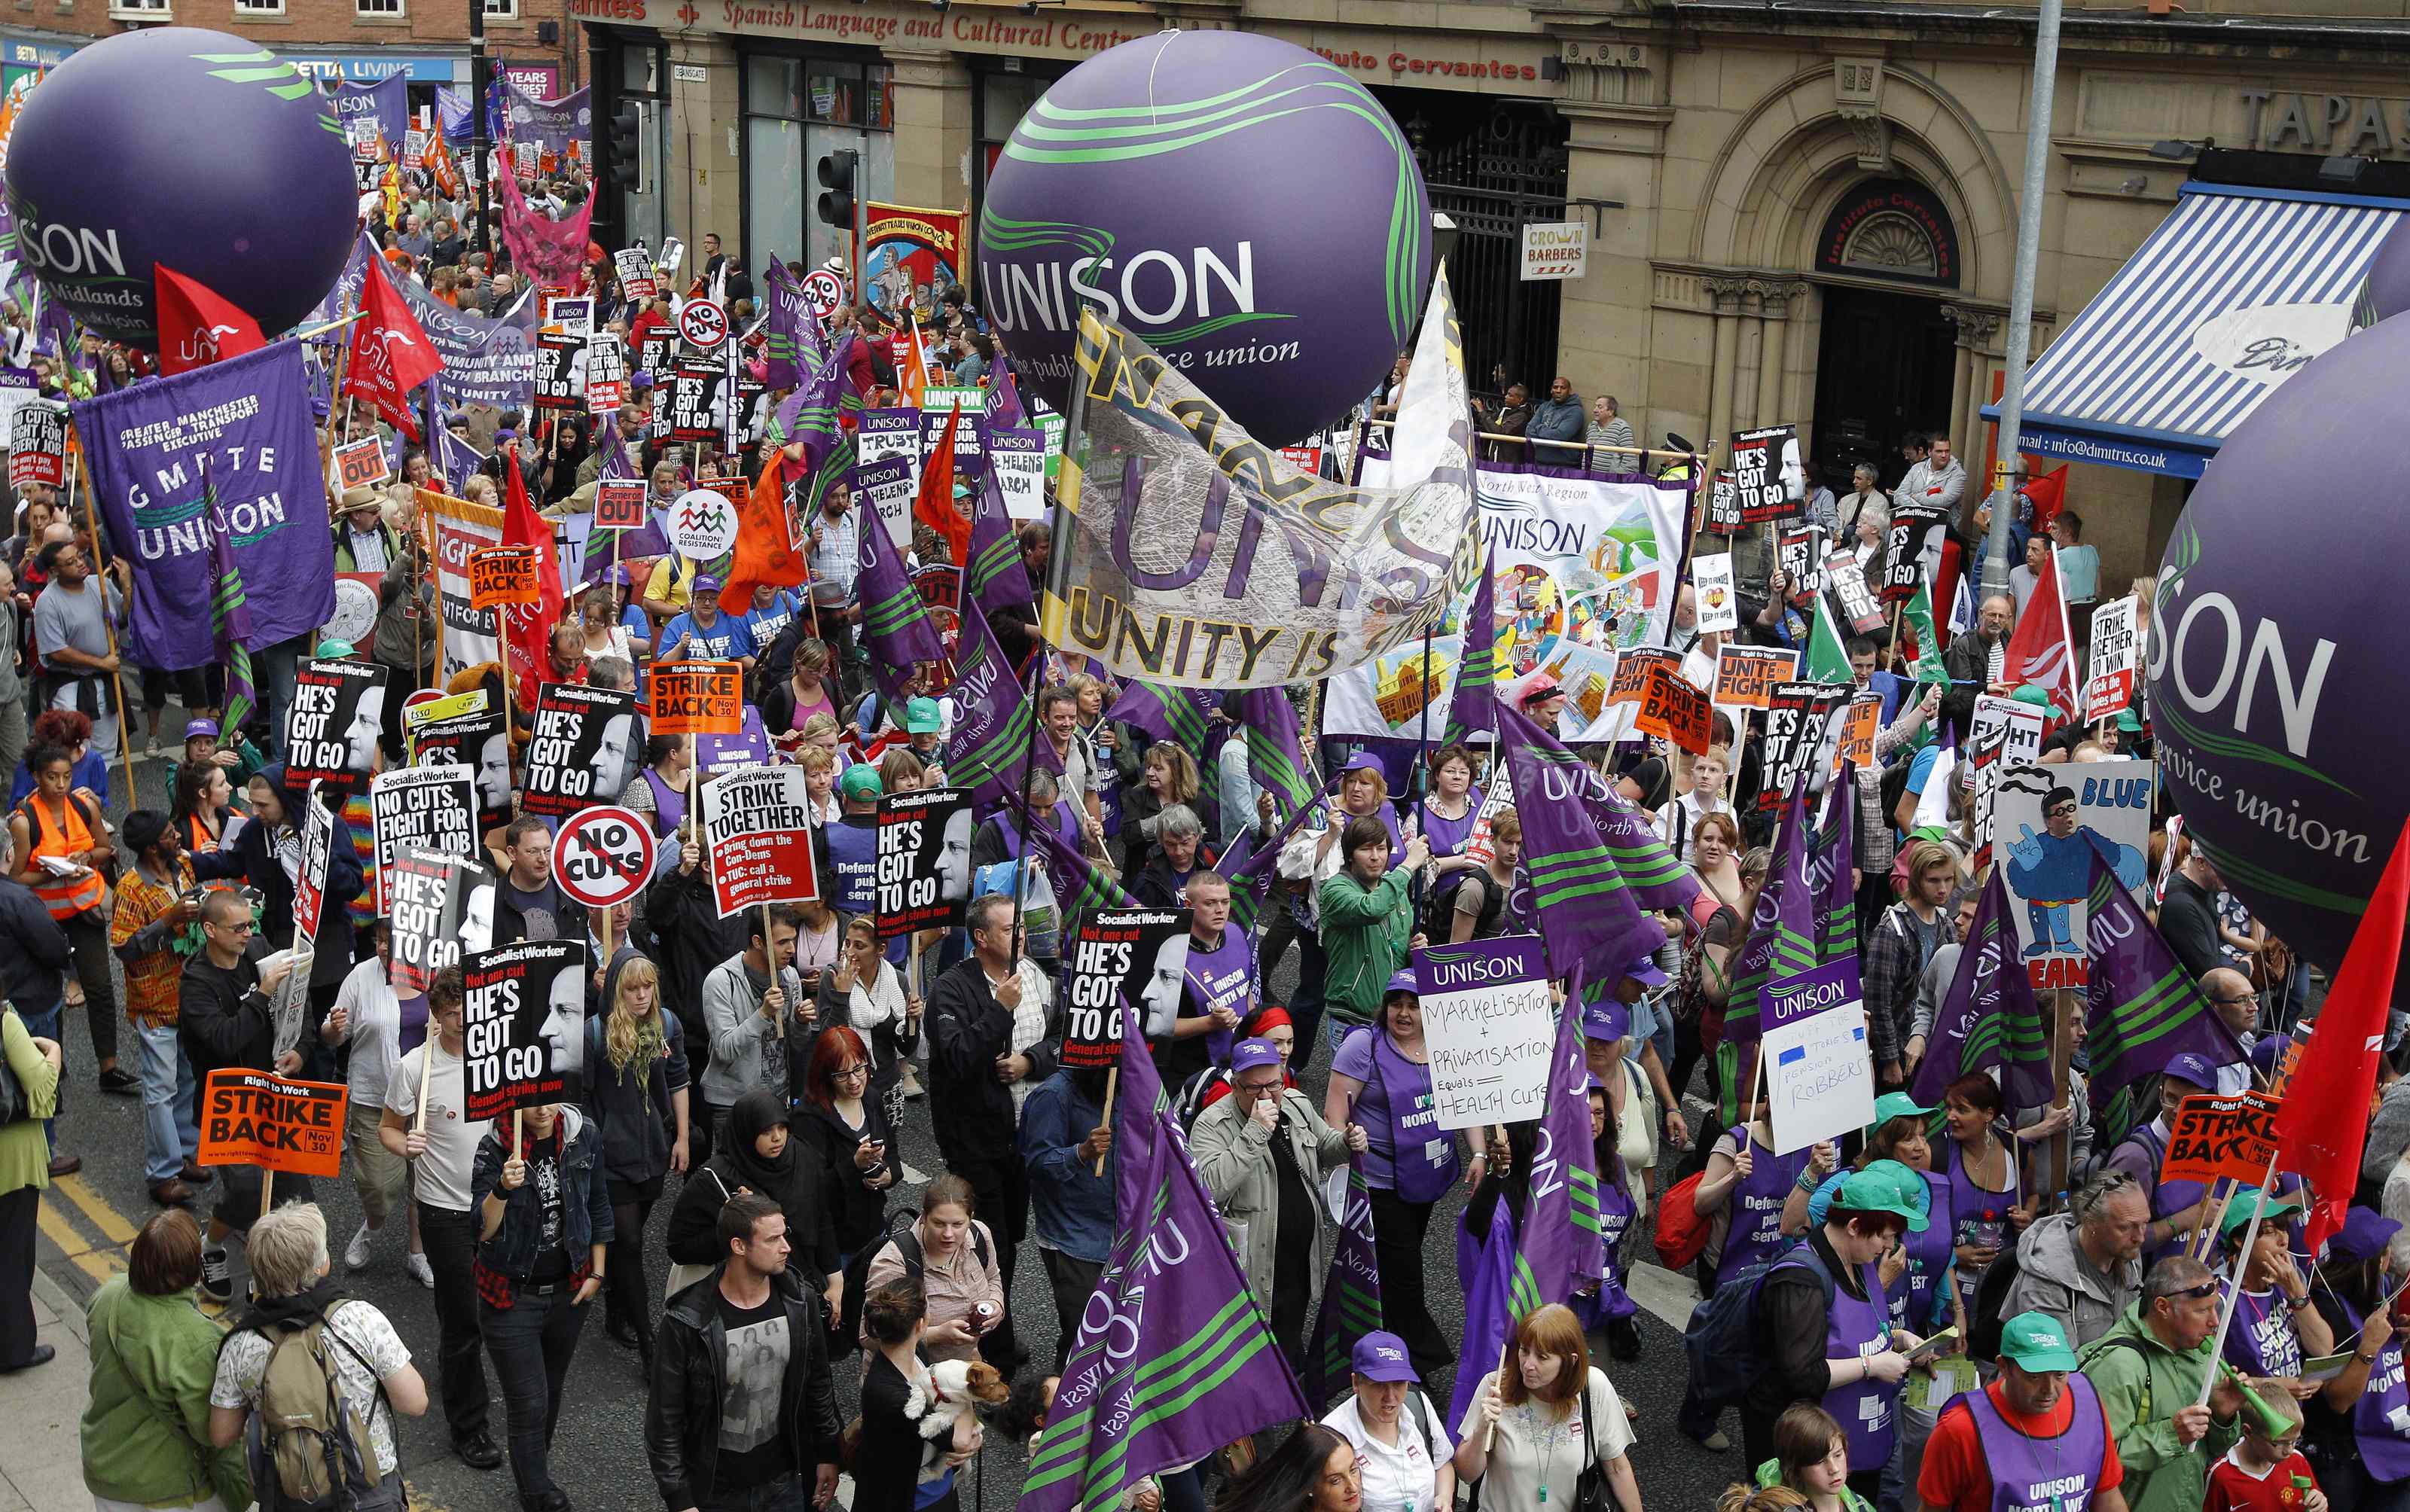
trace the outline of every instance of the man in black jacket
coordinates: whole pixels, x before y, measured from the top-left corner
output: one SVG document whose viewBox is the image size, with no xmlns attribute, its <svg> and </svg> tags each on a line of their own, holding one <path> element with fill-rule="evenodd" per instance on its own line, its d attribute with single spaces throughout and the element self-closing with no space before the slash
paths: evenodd
<svg viewBox="0 0 2410 1512">
<path fill-rule="evenodd" d="M 250 902 L 237 890 L 221 888 L 209 893 L 203 906 L 204 948 L 186 961 L 181 981 L 178 1024 L 196 1085 L 196 1119 L 206 1127 L 209 1075 L 221 1069 L 240 1069 L 290 1075 L 300 1069 L 299 1051 L 275 1052 L 274 996 L 289 970 L 289 960 L 261 968 L 267 944 L 258 938 Z M 220 1168 L 219 1199 L 208 1223 L 202 1257 L 202 1287 L 213 1299 L 225 1301 L 232 1296 L 231 1269 L 224 1243 L 228 1232 L 247 1232 L 260 1212 L 260 1169 L 247 1164 Z M 287 1174 L 274 1183 L 274 1197 L 281 1202 L 312 1201 L 309 1179 Z"/>
<path fill-rule="evenodd" d="M 61 976 L 71 959 L 71 946 L 63 929 L 31 890 L 7 877 L 12 840 L 0 829 L 0 998 L 14 1005 L 31 1035 L 57 1040 L 62 1016 Z M 50 1174 L 55 1178 L 80 1170 L 80 1157 L 56 1153 L 53 1129 Z M 0 656 L 13 648 L 0 647 Z"/>
<path fill-rule="evenodd" d="M 814 1507 L 830 1506 L 836 1486 L 840 1427 L 826 1345 L 825 1307 L 790 1269 L 786 1216 L 769 1198 L 746 1192 L 725 1203 L 719 1221 L 725 1259 L 713 1275 L 671 1298 L 659 1330 L 646 1418 L 647 1457 L 667 1512 L 733 1512 L 750 1507 L 792 1505 L 800 1490 L 794 1479 L 810 1466 Z"/>
<path fill-rule="evenodd" d="M 1962 750 L 1972 734 L 1972 720 L 1977 696 L 1986 691 L 2007 692 L 2000 683 L 2007 642 L 2013 627 L 2013 603 L 2007 596 L 1994 595 L 1981 601 L 1972 632 L 1957 635 L 1945 648 L 1943 661 L 1952 683 L 1942 699 L 1941 717 L 1954 728 Z M 1961 591 L 1973 591 L 1971 588 L 1961 587 Z"/>
<path fill-rule="evenodd" d="M 993 894 L 971 901 L 965 916 L 974 953 L 940 976 L 930 991 L 927 1024 L 932 1047 L 930 1105 L 937 1141 L 949 1170 L 970 1183 L 980 1216 L 998 1241 L 1000 1275 L 1009 1297 L 1018 1243 L 1025 1234 L 1028 1196 L 1026 1168 L 1020 1152 L 1014 1083 L 1037 1084 L 1051 1077 L 1057 1067 L 1060 1024 L 1048 1013 L 1043 1033 L 1019 1052 L 1013 1048 L 1024 994 L 1036 975 L 1020 970 L 1019 924 L 1011 898 Z M 1009 1375 L 1021 1360 L 1009 1312 L 1004 1321 L 980 1339 L 981 1355 Z"/>
</svg>

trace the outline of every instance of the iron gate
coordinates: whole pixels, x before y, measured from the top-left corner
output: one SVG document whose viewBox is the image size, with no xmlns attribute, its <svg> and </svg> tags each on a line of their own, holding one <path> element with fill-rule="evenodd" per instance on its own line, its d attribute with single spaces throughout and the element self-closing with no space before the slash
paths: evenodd
<svg viewBox="0 0 2410 1512">
<path fill-rule="evenodd" d="M 1474 392 L 1497 396 L 1510 381 L 1527 384 L 1535 401 L 1546 397 L 1555 372 L 1561 286 L 1554 281 L 1524 282 L 1520 279 L 1522 225 L 1565 218 L 1568 157 L 1565 124 L 1544 107 L 1500 101 L 1483 112 L 1433 127 L 1418 110 L 1404 125 L 1425 175 L 1431 207 L 1454 221 L 1459 235 L 1445 263 L 1462 324 L 1470 381 Z"/>
</svg>

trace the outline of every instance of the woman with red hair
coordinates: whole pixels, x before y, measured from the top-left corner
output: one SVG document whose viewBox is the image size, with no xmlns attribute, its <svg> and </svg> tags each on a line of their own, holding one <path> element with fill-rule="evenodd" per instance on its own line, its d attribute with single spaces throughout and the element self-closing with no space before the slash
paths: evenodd
<svg viewBox="0 0 2410 1512">
<path fill-rule="evenodd" d="M 891 1130 L 882 1100 L 869 1095 L 871 1058 L 864 1040 L 853 1028 L 840 1024 L 822 1030 L 814 1042 L 806 1075 L 803 1115 L 798 1129 L 813 1157 L 820 1162 L 832 1206 L 832 1219 L 842 1268 L 863 1245 L 872 1243 L 885 1226 L 887 1192 L 896 1182 L 896 1167 L 888 1157 Z"/>
</svg>

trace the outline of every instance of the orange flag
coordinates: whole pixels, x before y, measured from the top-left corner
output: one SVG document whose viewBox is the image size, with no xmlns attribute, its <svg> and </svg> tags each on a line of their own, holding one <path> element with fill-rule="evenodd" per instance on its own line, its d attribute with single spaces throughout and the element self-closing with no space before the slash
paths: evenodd
<svg viewBox="0 0 2410 1512">
<path fill-rule="evenodd" d="M 750 611 L 755 587 L 765 584 L 786 589 L 803 586 L 809 575 L 806 561 L 792 536 L 786 506 L 783 457 L 774 449 L 748 495 L 738 505 L 738 532 L 719 600 L 723 613 L 741 616 Z"/>
<path fill-rule="evenodd" d="M 954 505 L 953 494 L 956 433 L 962 413 L 959 407 L 951 413 L 939 442 L 923 462 L 912 516 L 949 544 L 951 562 L 966 569 L 971 521 Z"/>
<path fill-rule="evenodd" d="M 906 404 L 918 409 L 924 405 L 928 376 L 923 347 L 918 334 L 915 312 L 907 301 L 905 308 L 907 348 L 904 359 L 896 365 L 900 390 Z"/>
</svg>

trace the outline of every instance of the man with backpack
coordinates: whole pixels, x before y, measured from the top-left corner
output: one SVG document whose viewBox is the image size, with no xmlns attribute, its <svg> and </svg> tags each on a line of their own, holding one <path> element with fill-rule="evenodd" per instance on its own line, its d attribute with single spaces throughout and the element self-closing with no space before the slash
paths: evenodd
<svg viewBox="0 0 2410 1512">
<path fill-rule="evenodd" d="M 247 1244 L 254 1297 L 219 1353 L 211 1396 L 211 1439 L 221 1448 L 244 1438 L 258 1512 L 398 1512 L 406 1503 L 398 1454 L 393 1414 L 419 1417 L 428 1410 L 428 1394 L 395 1329 L 379 1309 L 363 1301 L 338 1298 L 326 1282 L 330 1264 L 325 1216 L 313 1203 L 285 1206 L 255 1221 Z"/>
<path fill-rule="evenodd" d="M 2222 1378 L 2209 1390 L 2207 1405 L 2197 1405 L 2217 1361 L 2212 1340 L 2219 1326 L 2219 1287 L 2211 1270 L 2189 1257 L 2175 1254 L 2158 1261 L 2146 1276 L 2142 1292 L 2107 1333 L 2078 1352 L 2078 1367 L 2097 1392 L 2124 1471 L 2126 1503 L 2132 1512 L 2195 1512 L 2206 1500 L 2208 1469 L 2240 1439 L 2242 1392 Z"/>
</svg>

